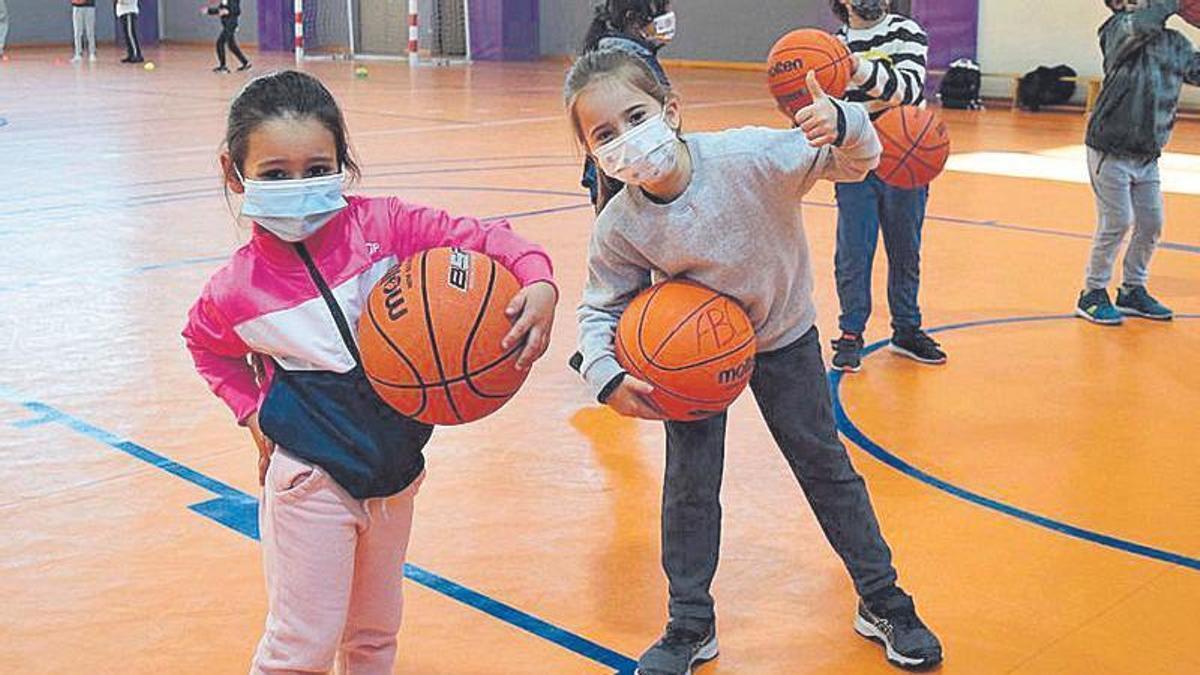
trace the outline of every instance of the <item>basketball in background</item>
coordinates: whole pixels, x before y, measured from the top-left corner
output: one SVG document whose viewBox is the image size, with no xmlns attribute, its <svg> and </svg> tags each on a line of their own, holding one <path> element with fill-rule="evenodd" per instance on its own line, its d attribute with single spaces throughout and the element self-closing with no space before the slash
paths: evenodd
<svg viewBox="0 0 1200 675">
<path fill-rule="evenodd" d="M 780 105 L 793 115 L 812 103 L 813 98 L 807 88 L 806 77 L 808 72 L 813 69 L 822 88 L 830 97 L 839 98 L 843 96 L 850 82 L 853 62 L 848 48 L 837 38 L 823 31 L 815 29 L 800 29 L 783 36 L 772 48 L 768 57 L 768 85 L 772 95 Z"/>
<path fill-rule="evenodd" d="M 734 299 L 694 282 L 682 280 L 670 280 L 651 287 L 637 296 L 621 317 L 616 334 L 616 353 L 619 364 L 634 377 L 652 385 L 655 389 L 650 398 L 668 419 L 683 421 L 703 419 L 723 412 L 745 389 L 753 371 L 756 352 L 756 336 L 748 316 Z"/>
<path fill-rule="evenodd" d="M 910 106 L 899 106 L 889 110 L 877 119 L 874 123 L 883 147 L 882 157 L 875 173 L 887 184 L 904 189 L 912 189 L 928 185 L 942 172 L 949 157 L 951 142 L 946 124 L 934 111 Z"/>
<path fill-rule="evenodd" d="M 1200 27 L 1200 0 L 1180 0 L 1179 7 L 1179 15 L 1186 21 L 1196 27 Z"/>
<path fill-rule="evenodd" d="M 423 252 L 394 267 L 372 290 L 358 323 L 358 336 L 364 371 L 378 395 L 401 414 L 428 424 L 453 425 L 474 421 L 495 412 L 517 392 L 529 372 L 514 368 L 522 345 L 504 351 L 499 344 L 512 326 L 504 311 L 521 286 L 510 272 L 484 254 L 443 247 Z"/>
</svg>

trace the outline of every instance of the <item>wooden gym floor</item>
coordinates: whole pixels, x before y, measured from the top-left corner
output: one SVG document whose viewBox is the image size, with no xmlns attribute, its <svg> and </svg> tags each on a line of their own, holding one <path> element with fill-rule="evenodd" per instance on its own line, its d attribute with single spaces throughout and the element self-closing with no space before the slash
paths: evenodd
<svg viewBox="0 0 1200 675">
<path fill-rule="evenodd" d="M 229 214 L 215 163 L 227 104 L 246 77 L 213 75 L 207 48 L 151 49 L 157 71 L 120 66 L 111 47 L 96 66 L 72 67 L 63 50 L 14 49 L 0 72 L 0 493 L 0 673 L 243 673 L 262 626 L 265 604 L 255 532 L 255 450 L 194 372 L 178 335 L 186 310 L 211 272 L 246 236 Z M 1200 452 L 1200 199 L 1186 189 L 1199 184 L 1200 125 L 1183 122 L 1171 147 L 1182 191 L 1168 195 L 1165 243 L 1155 259 L 1152 289 L 1182 315 L 1172 324 L 1102 329 L 1067 317 L 1080 286 L 1095 216 L 1091 193 L 1084 183 L 1002 175 L 1003 170 L 950 171 L 935 183 L 925 234 L 923 309 L 950 354 L 949 366 L 929 369 L 880 352 L 867 358 L 863 373 L 833 380 L 851 455 L 866 476 L 904 583 L 946 644 L 945 673 L 1197 673 L 1200 665 L 1190 634 L 1200 596 Z M 365 168 L 364 194 L 392 194 L 482 216 L 504 216 L 554 254 L 563 293 L 553 347 L 514 403 L 481 424 L 439 430 L 428 452 L 430 470 L 418 503 L 398 674 L 594 673 L 624 671 L 664 625 L 666 600 L 657 546 L 663 435 L 660 426 L 622 419 L 593 404 L 565 362 L 574 347 L 573 307 L 580 294 L 591 212 L 577 183 L 580 161 L 559 104 L 563 65 L 547 62 L 438 69 L 371 63 L 368 79 L 355 80 L 348 62 L 308 65 L 339 95 Z M 723 655 L 700 674 L 888 673 L 879 649 L 853 634 L 851 588 L 748 398 L 735 405 L 729 438 L 723 559 L 715 584 Z M 1025 174 L 1082 142 L 1082 115 L 1014 113 L 998 105 L 988 113 L 948 113 L 957 153 L 1001 152 Z M 676 70 L 689 130 L 781 124 L 758 74 Z M 835 329 L 832 189 L 824 183 L 806 197 L 806 228 L 814 250 L 823 342 Z M 887 338 L 886 307 L 879 306 L 868 342 Z M 256 56 L 254 74 L 291 63 L 283 57 Z M 883 299 L 885 258 L 879 254 L 875 297 Z"/>
</svg>

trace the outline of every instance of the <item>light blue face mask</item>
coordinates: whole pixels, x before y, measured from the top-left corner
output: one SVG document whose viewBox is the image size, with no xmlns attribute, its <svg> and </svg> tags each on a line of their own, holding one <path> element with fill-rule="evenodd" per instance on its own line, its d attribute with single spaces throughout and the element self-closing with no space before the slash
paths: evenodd
<svg viewBox="0 0 1200 675">
<path fill-rule="evenodd" d="M 303 241 L 319 230 L 348 205 L 343 195 L 344 174 L 340 173 L 305 179 L 277 180 L 264 181 L 243 179 L 237 171 L 245 190 L 241 213 L 284 241 L 293 242 Z"/>
</svg>

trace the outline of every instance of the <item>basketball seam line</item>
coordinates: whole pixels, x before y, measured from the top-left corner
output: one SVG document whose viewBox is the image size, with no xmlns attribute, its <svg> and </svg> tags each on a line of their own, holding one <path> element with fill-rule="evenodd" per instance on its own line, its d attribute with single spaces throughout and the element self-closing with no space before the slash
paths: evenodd
<svg viewBox="0 0 1200 675">
<path fill-rule="evenodd" d="M 495 261 L 489 258 L 491 264 L 487 290 L 481 304 L 474 324 L 465 343 L 462 359 L 463 378 L 469 388 L 478 396 L 490 399 L 504 399 L 515 395 L 517 390 L 504 394 L 488 394 L 477 388 L 470 378 L 474 375 L 470 369 L 469 359 L 471 347 L 476 337 L 480 325 L 489 306 L 494 290 L 497 273 L 497 265 Z M 520 346 L 509 351 L 496 362 L 486 365 L 474 374 L 479 375 L 499 365 L 516 353 Z"/>
<path fill-rule="evenodd" d="M 392 349 L 395 354 L 401 358 L 413 373 L 417 380 L 422 396 L 420 405 L 416 411 L 409 416 L 415 417 L 425 411 L 428 401 L 425 383 L 419 371 L 403 351 L 396 346 L 375 317 L 372 306 L 368 301 L 367 314 L 377 332 Z M 364 371 L 370 380 L 384 384 L 368 372 L 364 363 Z"/>
<path fill-rule="evenodd" d="M 433 327 L 428 295 L 428 288 L 427 263 L 428 251 L 424 251 L 421 257 L 421 289 L 427 330 L 436 366 L 441 380 L 445 383 L 446 377 L 441 360 L 435 332 Z M 460 422 L 465 421 L 459 412 L 453 398 L 449 384 L 443 384 L 448 404 L 455 416 Z"/>
</svg>

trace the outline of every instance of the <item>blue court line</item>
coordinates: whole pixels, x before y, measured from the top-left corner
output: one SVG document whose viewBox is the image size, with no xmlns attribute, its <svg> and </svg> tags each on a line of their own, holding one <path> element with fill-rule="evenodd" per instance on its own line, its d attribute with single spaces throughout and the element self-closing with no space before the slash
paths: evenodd
<svg viewBox="0 0 1200 675">
<path fill-rule="evenodd" d="M 258 500 L 252 496 L 135 443 L 44 403 L 27 399 L 0 385 L 0 398 L 24 408 L 35 416 L 12 424 L 19 429 L 27 429 L 47 424 L 58 424 L 193 484 L 217 496 L 213 499 L 191 505 L 189 509 L 254 540 L 259 540 L 258 519 Z M 636 664 L 634 660 L 594 642 L 413 564 L 406 562 L 404 570 L 405 577 L 432 590 L 593 661 L 615 669 L 621 674 L 631 673 Z"/>
<path fill-rule="evenodd" d="M 1200 559 L 1152 547 L 1089 530 L 1027 511 L 954 485 L 917 468 L 875 442 L 857 427 L 847 414 L 840 397 L 840 387 L 844 373 L 831 370 L 829 377 L 836 421 L 840 430 L 853 442 L 877 460 L 902 473 L 963 500 L 1069 536 L 1129 553 L 1200 571 Z M 1072 315 L 1047 315 L 974 321 L 942 326 L 926 331 L 932 334 L 969 328 L 1066 320 L 1078 320 Z M 889 344 L 889 340 L 881 340 L 864 349 L 864 357 L 873 354 Z M 1177 315 L 1176 319 L 1200 319 L 1200 314 Z"/>
</svg>

